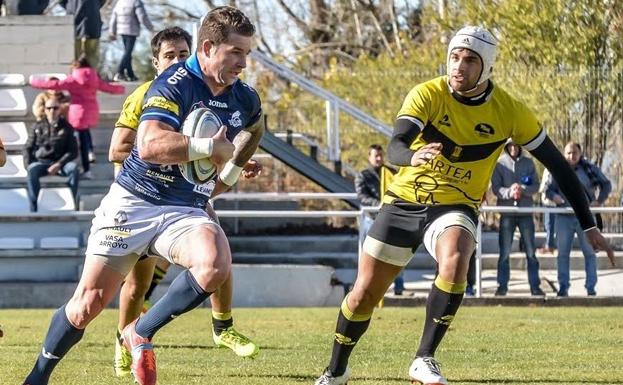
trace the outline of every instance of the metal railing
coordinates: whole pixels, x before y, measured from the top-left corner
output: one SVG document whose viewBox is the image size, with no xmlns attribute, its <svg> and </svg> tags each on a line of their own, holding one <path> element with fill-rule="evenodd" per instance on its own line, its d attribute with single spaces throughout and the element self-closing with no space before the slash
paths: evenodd
<svg viewBox="0 0 623 385">
<path fill-rule="evenodd" d="M 328 217 L 357 218 L 361 224 L 366 215 L 380 211 L 378 207 L 363 207 L 359 210 L 329 210 L 311 211 L 289 210 L 216 210 L 216 214 L 222 218 L 324 218 Z M 356 194 L 350 193 L 226 193 L 218 196 L 214 200 L 260 200 L 269 201 L 315 199 L 357 199 Z M 0 222 L 25 222 L 32 218 L 36 218 L 40 221 L 54 221 L 54 217 L 63 220 L 75 219 L 90 220 L 93 216 L 93 212 L 89 211 L 70 212 L 55 214 L 51 213 L 43 214 L 32 213 L 20 215 L 0 215 Z M 496 206 L 482 206 L 480 211 L 484 213 L 527 214 L 543 213 L 564 214 L 573 214 L 573 210 L 569 208 L 541 207 L 542 206 L 524 207 Z M 479 221 L 477 228 L 476 271 L 476 297 L 482 297 L 482 226 Z M 596 213 L 623 213 L 623 207 L 592 207 L 591 212 Z M 361 226 L 359 227 L 358 243 L 360 256 L 362 241 L 365 235 Z"/>
<path fill-rule="evenodd" d="M 254 49 L 249 56 L 253 59 L 272 72 L 283 78 L 296 84 L 304 90 L 312 94 L 325 100 L 327 117 L 327 137 L 329 160 L 334 162 L 340 160 L 339 113 L 343 111 L 364 124 L 389 137 L 392 133 L 392 128 L 383 122 L 377 119 L 336 95 L 303 76 L 274 60 L 268 56 Z"/>
</svg>

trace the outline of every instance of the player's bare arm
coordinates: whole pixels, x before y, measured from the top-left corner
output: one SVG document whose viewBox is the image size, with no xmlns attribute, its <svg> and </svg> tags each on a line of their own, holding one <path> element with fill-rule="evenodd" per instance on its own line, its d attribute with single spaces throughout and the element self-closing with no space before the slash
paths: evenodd
<svg viewBox="0 0 623 385">
<path fill-rule="evenodd" d="M 197 159 L 204 157 L 210 157 L 218 155 L 219 158 L 223 158 L 225 161 L 230 158 L 233 151 L 233 146 L 225 136 L 226 128 L 222 127 L 212 138 L 192 138 L 196 145 L 192 145 L 189 137 L 175 131 L 173 127 L 163 122 L 152 120 L 142 121 L 139 126 L 137 134 L 137 145 L 139 156 L 144 160 L 156 164 L 174 164 Z"/>
<path fill-rule="evenodd" d="M 554 178 L 558 183 L 561 190 L 567 198 L 570 204 L 573 208 L 590 244 L 597 251 L 602 250 L 606 252 L 613 267 L 615 264 L 614 253 L 612 248 L 596 226 L 594 218 L 590 211 L 589 203 L 582 189 L 577 187 L 581 185 L 576 174 L 571 168 L 568 163 L 549 137 L 545 137 L 544 141 L 538 146 L 530 151 L 550 172 Z"/>
<path fill-rule="evenodd" d="M 114 129 L 111 139 L 111 142 L 109 150 L 109 161 L 121 163 L 129 156 L 134 145 L 136 137 L 136 131 L 126 127 L 119 126 Z"/>
<path fill-rule="evenodd" d="M 237 166 L 242 167 L 246 165 L 256 151 L 258 147 L 265 130 L 264 119 L 260 117 L 256 123 L 244 129 L 234 138 L 233 143 L 235 147 L 234 153 L 231 161 Z"/>
<path fill-rule="evenodd" d="M 212 198 L 230 189 L 235 183 L 237 178 L 230 180 L 232 181 L 223 180 L 224 174 L 233 173 L 232 168 L 238 167 L 240 172 L 243 172 L 255 151 L 256 151 L 265 129 L 264 119 L 260 118 L 256 123 L 239 132 L 233 141 L 235 148 L 232 159 L 220 174 L 212 194 Z M 251 167 L 256 168 L 256 166 Z"/>
</svg>

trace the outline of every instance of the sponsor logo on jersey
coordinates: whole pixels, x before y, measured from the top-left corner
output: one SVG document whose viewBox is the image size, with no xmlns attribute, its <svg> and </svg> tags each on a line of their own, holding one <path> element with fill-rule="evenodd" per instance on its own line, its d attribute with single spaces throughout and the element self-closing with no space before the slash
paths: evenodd
<svg viewBox="0 0 623 385">
<path fill-rule="evenodd" d="M 239 111 L 235 111 L 232 115 L 231 119 L 228 120 L 228 121 L 231 126 L 236 128 L 242 126 L 242 121 L 240 117 L 241 116 L 241 112 Z"/>
<path fill-rule="evenodd" d="M 174 182 L 175 178 L 174 176 L 164 174 L 151 170 L 147 170 L 146 175 L 151 178 L 159 180 L 165 182 Z"/>
<path fill-rule="evenodd" d="M 188 75 L 188 71 L 183 67 L 179 67 L 167 80 L 167 83 L 174 85 L 178 84 L 180 80 L 181 80 Z"/>
<path fill-rule="evenodd" d="M 180 108 L 178 104 L 165 98 L 161 96 L 154 96 L 149 98 L 143 107 L 145 109 L 150 107 L 154 107 L 164 109 L 173 113 L 179 116 Z"/>
<path fill-rule="evenodd" d="M 204 105 L 203 101 L 199 101 L 199 102 L 194 103 L 191 107 L 189 111 L 189 113 L 195 110 L 195 109 L 202 108 L 206 108 L 205 103 Z"/>
<path fill-rule="evenodd" d="M 206 183 L 201 185 L 195 185 L 193 189 L 194 192 L 210 197 L 215 187 L 215 180 L 211 180 Z"/>
<path fill-rule="evenodd" d="M 486 137 L 493 135 L 495 132 L 494 128 L 490 125 L 486 123 L 480 123 L 475 126 L 474 130 L 481 136 Z"/>
<path fill-rule="evenodd" d="M 468 169 L 458 167 L 439 159 L 435 158 L 428 161 L 427 163 L 431 170 L 441 175 L 443 179 L 450 180 L 456 182 L 466 183 L 470 181 L 472 176 L 472 171 Z"/>
<path fill-rule="evenodd" d="M 460 157 L 462 153 L 463 149 L 461 146 L 456 145 L 453 150 L 450 156 L 450 160 L 453 161 L 457 161 Z"/>
<path fill-rule="evenodd" d="M 156 200 L 161 200 L 161 197 L 158 195 L 154 193 L 149 191 L 137 184 L 134 187 L 135 191 L 136 191 L 139 193 L 149 197 Z"/>
<path fill-rule="evenodd" d="M 224 108 L 228 108 L 228 107 L 227 103 L 222 102 L 214 100 L 210 100 L 209 99 L 208 104 L 211 107 Z"/>
<path fill-rule="evenodd" d="M 448 115 L 447 114 L 438 122 L 441 126 L 442 125 L 449 127 L 451 126 Z"/>
</svg>

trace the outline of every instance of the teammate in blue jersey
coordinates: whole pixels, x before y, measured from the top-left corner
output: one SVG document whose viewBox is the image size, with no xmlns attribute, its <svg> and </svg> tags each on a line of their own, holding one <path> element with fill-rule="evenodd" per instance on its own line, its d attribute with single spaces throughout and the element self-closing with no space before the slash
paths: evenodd
<svg viewBox="0 0 623 385">
<path fill-rule="evenodd" d="M 228 278 L 231 267 L 231 254 L 227 240 L 215 216 L 206 212 L 209 196 L 226 190 L 236 183 L 242 168 L 256 150 L 264 130 L 260 100 L 256 92 L 237 78 L 246 66 L 246 58 L 250 51 L 255 28 L 243 13 L 232 7 L 218 7 L 208 13 L 198 30 L 198 49 L 186 62 L 172 66 L 157 78 L 146 95 L 135 147 L 118 177 L 96 211 L 88 242 L 83 273 L 73 297 L 54 314 L 40 354 L 24 384 L 35 385 L 47 384 L 54 367 L 81 338 L 85 328 L 114 297 L 126 274 L 142 254 L 149 254 L 164 258 L 187 269 L 172 282 L 166 294 L 148 312 L 125 328 L 122 334 L 124 345 L 133 353 L 132 373 L 140 385 L 156 384 L 156 362 L 151 341 L 156 332 L 175 318 L 199 305 Z M 213 138 L 192 138 L 179 133 L 184 119 L 192 110 L 203 106 L 210 107 L 225 124 Z M 182 177 L 176 164 L 208 157 L 221 170 L 215 179 L 202 186 L 192 185 Z"/>
</svg>

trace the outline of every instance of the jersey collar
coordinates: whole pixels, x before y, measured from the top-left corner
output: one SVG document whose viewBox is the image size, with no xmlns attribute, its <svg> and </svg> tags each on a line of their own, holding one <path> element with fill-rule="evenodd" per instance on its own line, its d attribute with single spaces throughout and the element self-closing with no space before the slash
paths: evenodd
<svg viewBox="0 0 623 385">
<path fill-rule="evenodd" d="M 187 60 L 186 58 L 185 64 L 186 68 L 193 74 L 201 79 L 203 79 L 203 77 L 196 53 L 193 53 Z"/>
<path fill-rule="evenodd" d="M 449 92 L 450 92 L 454 99 L 463 104 L 473 106 L 477 106 L 483 104 L 489 100 L 493 90 L 493 83 L 490 79 L 487 87 L 484 92 L 479 95 L 472 97 L 465 97 L 460 95 L 451 88 L 449 84 L 448 85 Z"/>
</svg>

